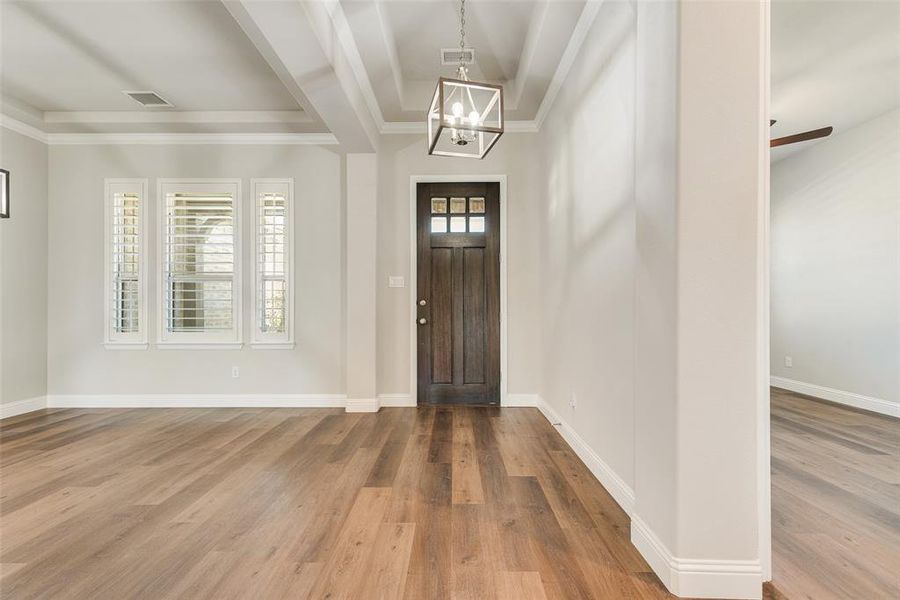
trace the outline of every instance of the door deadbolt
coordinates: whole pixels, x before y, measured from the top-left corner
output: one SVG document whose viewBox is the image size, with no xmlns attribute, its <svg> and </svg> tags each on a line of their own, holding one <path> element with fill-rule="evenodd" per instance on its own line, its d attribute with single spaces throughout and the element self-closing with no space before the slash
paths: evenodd
<svg viewBox="0 0 900 600">
<path fill-rule="evenodd" d="M 426 304 L 426 300 L 424 299 L 419 300 L 419 306 L 425 306 Z"/>
</svg>

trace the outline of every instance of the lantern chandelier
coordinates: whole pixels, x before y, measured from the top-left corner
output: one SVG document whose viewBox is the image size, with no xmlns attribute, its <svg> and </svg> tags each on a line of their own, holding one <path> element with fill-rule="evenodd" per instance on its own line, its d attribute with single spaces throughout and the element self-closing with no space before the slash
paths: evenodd
<svg viewBox="0 0 900 600">
<path fill-rule="evenodd" d="M 503 133 L 503 88 L 499 85 L 470 81 L 463 57 L 472 53 L 465 45 L 465 0 L 461 0 L 460 11 L 460 50 L 456 78 L 439 77 L 427 116 L 428 154 L 442 156 L 484 158 Z"/>
</svg>

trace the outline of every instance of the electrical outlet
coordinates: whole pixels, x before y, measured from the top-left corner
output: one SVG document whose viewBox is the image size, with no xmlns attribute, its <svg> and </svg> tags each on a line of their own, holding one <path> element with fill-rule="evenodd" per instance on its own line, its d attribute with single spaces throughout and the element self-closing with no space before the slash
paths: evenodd
<svg viewBox="0 0 900 600">
<path fill-rule="evenodd" d="M 238 366 L 233 366 L 231 372 L 232 379 L 233 378 L 239 378 L 240 376 L 240 371 Z"/>
<path fill-rule="evenodd" d="M 790 356 L 785 356 L 784 360 L 784 364 L 786 368 L 791 368 L 793 365 L 792 357 Z"/>
<path fill-rule="evenodd" d="M 572 410 L 575 410 L 577 407 L 577 397 L 575 393 L 572 393 L 569 401 L 569 405 Z"/>
</svg>

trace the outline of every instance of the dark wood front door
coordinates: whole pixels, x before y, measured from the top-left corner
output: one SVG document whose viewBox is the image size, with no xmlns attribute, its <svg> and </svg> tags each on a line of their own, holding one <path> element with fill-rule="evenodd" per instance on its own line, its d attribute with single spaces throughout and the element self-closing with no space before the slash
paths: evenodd
<svg viewBox="0 0 900 600">
<path fill-rule="evenodd" d="M 498 183 L 430 183 L 417 185 L 417 314 L 416 319 L 418 354 L 418 402 L 432 404 L 500 404 L 500 215 Z"/>
</svg>

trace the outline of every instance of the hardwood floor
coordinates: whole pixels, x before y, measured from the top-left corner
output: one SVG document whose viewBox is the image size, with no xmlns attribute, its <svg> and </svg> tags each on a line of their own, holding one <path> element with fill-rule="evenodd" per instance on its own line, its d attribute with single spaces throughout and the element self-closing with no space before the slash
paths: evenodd
<svg viewBox="0 0 900 600">
<path fill-rule="evenodd" d="M 668 598 L 662 585 L 629 542 L 629 520 L 538 411 L 526 408 L 422 408 L 384 409 L 376 414 L 348 414 L 336 409 L 47 410 L 5 420 L 0 428 L 0 596 L 14 599 L 240 598 L 471 599 Z"/>
<path fill-rule="evenodd" d="M 405 598 L 409 599 L 670 598 L 629 541 L 629 520 L 536 409 L 425 408 L 385 409 L 376 414 L 348 414 L 336 409 L 46 410 L 4 420 L 0 426 L 0 595 L 4 598 Z M 900 597 L 900 431 L 898 421 L 772 390 L 774 589 L 770 598 L 875 600 Z"/>
<path fill-rule="evenodd" d="M 814 400 L 779 389 L 772 389 L 772 476 L 773 584 L 789 600 L 813 599 L 884 600 L 900 598 L 900 420 Z"/>
</svg>

